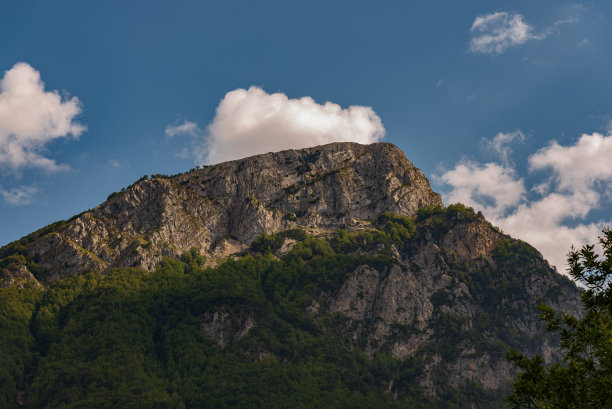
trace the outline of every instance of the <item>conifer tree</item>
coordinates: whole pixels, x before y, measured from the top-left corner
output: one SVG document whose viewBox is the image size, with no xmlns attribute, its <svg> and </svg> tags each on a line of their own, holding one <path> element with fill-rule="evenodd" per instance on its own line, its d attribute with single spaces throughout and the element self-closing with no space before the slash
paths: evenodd
<svg viewBox="0 0 612 409">
<path fill-rule="evenodd" d="M 574 279 L 585 287 L 582 297 L 584 313 L 581 318 L 555 313 L 550 306 L 540 305 L 542 319 L 546 321 L 548 331 L 560 331 L 561 346 L 564 356 L 564 363 L 545 367 L 540 355 L 530 358 L 511 350 L 506 357 L 521 370 L 513 382 L 514 392 L 506 398 L 510 408 L 545 408 L 549 409 L 590 408 L 597 409 L 612 408 L 612 285 L 612 230 L 604 229 L 600 242 L 603 249 L 602 256 L 598 255 L 593 245 L 586 245 L 578 250 L 572 249 L 568 256 L 569 272 Z"/>
</svg>

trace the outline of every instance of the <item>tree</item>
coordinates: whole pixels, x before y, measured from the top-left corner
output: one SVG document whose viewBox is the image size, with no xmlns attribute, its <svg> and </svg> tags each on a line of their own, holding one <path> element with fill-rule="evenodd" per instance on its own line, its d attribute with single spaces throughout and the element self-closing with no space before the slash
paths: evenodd
<svg viewBox="0 0 612 409">
<path fill-rule="evenodd" d="M 585 287 L 582 296 L 584 315 L 580 318 L 555 313 L 549 306 L 544 305 L 540 306 L 541 318 L 547 322 L 547 331 L 560 331 L 561 346 L 564 356 L 564 364 L 554 364 L 546 368 L 540 355 L 530 358 L 511 350 L 506 357 L 520 369 L 513 383 L 514 391 L 506 400 L 510 408 L 592 408 L 597 409 L 612 408 L 612 285 L 612 229 L 603 229 L 603 235 L 599 240 L 603 248 L 603 253 L 601 257 L 594 251 L 594 245 L 585 245 L 579 250 L 572 249 L 568 255 L 569 271 L 573 278 Z"/>
</svg>

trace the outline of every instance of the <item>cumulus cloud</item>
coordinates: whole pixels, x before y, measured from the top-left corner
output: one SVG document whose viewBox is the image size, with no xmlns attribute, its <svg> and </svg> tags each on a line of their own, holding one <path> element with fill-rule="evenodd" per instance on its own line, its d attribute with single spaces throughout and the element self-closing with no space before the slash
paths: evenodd
<svg viewBox="0 0 612 409">
<path fill-rule="evenodd" d="M 484 164 L 474 162 L 460 161 L 453 170 L 446 171 L 436 179 L 451 188 L 444 196 L 446 203 L 461 202 L 482 211 L 491 222 L 510 234 L 526 241 L 538 248 L 547 259 L 561 271 L 565 270 L 567 253 L 571 246 L 595 242 L 602 227 L 612 221 L 586 222 L 591 212 L 601 207 L 603 201 L 602 192 L 609 192 L 612 185 L 612 136 L 595 133 L 590 135 L 585 134 L 572 146 L 563 146 L 554 142 L 538 151 L 529 157 L 529 171 L 542 173 L 546 181 L 534 184 L 532 190 L 536 196 L 528 199 L 524 180 L 518 177 L 517 171 L 511 165 L 491 162 Z M 495 146 L 495 137 L 491 142 Z"/>
<path fill-rule="evenodd" d="M 228 92 L 218 105 L 215 116 L 204 135 L 197 139 L 193 152 L 197 160 L 212 164 L 266 152 L 309 147 L 334 142 L 352 141 L 366 144 L 376 142 L 384 136 L 385 131 L 380 118 L 370 107 L 360 106 L 351 106 L 344 108 L 337 104 L 330 102 L 319 104 L 310 97 L 292 99 L 281 93 L 268 94 L 262 89 L 255 86 L 248 89 L 238 89 Z"/>
<path fill-rule="evenodd" d="M 15 188 L 8 190 L 0 189 L 0 195 L 5 201 L 11 205 L 24 205 L 31 204 L 35 196 L 39 191 L 37 188 L 29 186 L 25 186 L 23 187 Z"/>
<path fill-rule="evenodd" d="M 529 162 L 531 170 L 552 170 L 560 190 L 572 193 L 582 193 L 593 190 L 594 186 L 599 182 L 605 182 L 612 181 L 612 136 L 605 136 L 599 133 L 583 134 L 575 145 L 566 147 L 554 142 L 540 150 L 529 158 Z"/>
<path fill-rule="evenodd" d="M 197 136 L 202 133 L 200 129 L 196 123 L 190 121 L 186 121 L 179 125 L 171 125 L 167 126 L 165 130 L 165 134 L 171 137 L 177 136 L 178 135 L 185 134 L 193 136 Z"/>
<path fill-rule="evenodd" d="M 592 210 L 598 208 L 598 203 L 589 198 L 552 192 L 536 200 L 519 205 L 513 212 L 504 217 L 492 220 L 493 223 L 499 226 L 506 232 L 528 242 L 537 248 L 551 264 L 557 267 L 558 271 L 563 272 L 567 268 L 566 257 L 567 253 L 572 245 L 579 246 L 583 244 L 595 242 L 605 222 L 591 223 L 580 222 L 573 224 L 574 220 L 582 220 Z"/>
<path fill-rule="evenodd" d="M 74 120 L 82 112 L 80 100 L 76 97 L 68 98 L 63 97 L 56 91 L 45 91 L 45 86 L 40 77 L 40 73 L 28 64 L 23 62 L 16 64 L 9 70 L 4 73 L 4 77 L 0 81 L 0 168 L 10 171 L 17 171 L 24 168 L 38 168 L 49 171 L 54 171 L 65 169 L 66 165 L 59 164 L 54 160 L 44 156 L 45 145 L 54 140 L 70 136 L 77 138 L 86 128 Z"/>
<path fill-rule="evenodd" d="M 460 161 L 455 168 L 444 173 L 439 179 L 443 183 L 453 187 L 452 191 L 447 194 L 445 198 L 448 203 L 460 202 L 483 210 L 488 217 L 498 218 L 505 214 L 507 210 L 516 206 L 524 199 L 526 193 L 523 180 L 517 178 L 515 170 L 495 163 L 487 163 L 483 165 L 470 161 Z"/>
</svg>

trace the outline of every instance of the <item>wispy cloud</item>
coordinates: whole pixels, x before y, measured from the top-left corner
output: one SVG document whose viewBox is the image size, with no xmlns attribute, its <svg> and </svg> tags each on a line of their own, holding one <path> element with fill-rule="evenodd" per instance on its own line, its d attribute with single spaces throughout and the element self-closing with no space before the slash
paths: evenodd
<svg viewBox="0 0 612 409">
<path fill-rule="evenodd" d="M 603 226 L 612 222 L 608 220 L 592 223 L 585 222 L 588 216 L 608 199 L 612 183 L 612 135 L 592 134 L 583 134 L 574 145 L 563 146 L 554 141 L 529 157 L 529 172 L 543 174 L 543 178 L 530 189 L 536 197 L 528 197 L 524 179 L 520 178 L 516 169 L 510 160 L 503 161 L 505 153 L 499 156 L 501 163 L 491 162 L 485 164 L 462 160 L 453 169 L 443 172 L 436 180 L 451 188 L 443 195 L 447 203 L 462 202 L 482 211 L 487 218 L 510 234 L 529 242 L 539 249 L 547 259 L 561 271 L 565 269 L 567 253 L 571 245 L 579 245 L 595 241 Z M 500 140 L 515 141 L 520 137 L 498 137 L 505 134 L 499 134 L 489 142 L 495 147 Z"/>
<path fill-rule="evenodd" d="M 9 191 L 0 188 L 0 196 L 9 204 L 14 206 L 31 204 L 39 191 L 37 188 L 29 186 L 22 186 L 24 187 L 15 188 L 8 190 Z"/>
<path fill-rule="evenodd" d="M 541 40 L 559 31 L 559 27 L 565 24 L 572 24 L 577 22 L 577 17 L 572 16 L 568 18 L 555 21 L 552 25 L 536 32 L 534 27 L 526 22 L 521 14 L 511 13 L 504 11 L 500 11 L 476 17 L 469 31 L 473 33 L 469 48 L 471 52 L 495 55 L 496 54 L 502 54 L 508 48 L 521 45 L 531 40 Z"/>
<path fill-rule="evenodd" d="M 122 168 L 122 166 L 118 160 L 114 159 L 111 159 L 107 161 L 108 168 L 109 167 L 113 169 L 118 169 Z"/>
<path fill-rule="evenodd" d="M 512 142 L 525 140 L 525 135 L 519 130 L 514 130 L 516 131 L 506 133 L 502 132 L 499 133 L 492 139 L 483 138 L 481 142 L 484 150 L 493 154 L 499 158 L 504 166 L 508 166 L 511 158 L 512 150 L 510 145 Z"/>
<path fill-rule="evenodd" d="M 37 168 L 49 171 L 56 171 L 66 169 L 67 165 L 60 164 L 44 155 L 44 148 L 51 141 L 71 135 L 76 138 L 87 128 L 76 121 L 76 117 L 81 113 L 81 103 L 78 98 L 62 98 L 57 91 L 46 91 L 39 72 L 26 63 L 21 62 L 16 64 L 9 70 L 4 73 L 4 77 L 0 81 L 0 168 L 9 171 L 17 171 L 24 168 Z"/>
<path fill-rule="evenodd" d="M 523 44 L 534 37 L 532 26 L 523 21 L 523 16 L 519 14 L 511 14 L 507 12 L 497 12 L 476 17 L 470 30 L 475 35 L 470 42 L 470 50 L 474 52 L 492 54 L 501 54 L 509 47 Z"/>
<path fill-rule="evenodd" d="M 578 42 L 578 46 L 581 47 L 586 47 L 590 45 L 590 40 L 587 38 L 585 38 Z"/>
<path fill-rule="evenodd" d="M 202 132 L 201 130 L 195 122 L 188 121 L 184 121 L 181 125 L 171 125 L 167 126 L 165 130 L 165 134 L 171 137 L 177 136 L 178 135 L 185 134 L 193 136 L 199 136 Z"/>
<path fill-rule="evenodd" d="M 193 143 L 188 153 L 200 162 L 215 163 L 267 152 L 308 147 L 334 142 L 352 141 L 362 143 L 371 143 L 380 140 L 384 135 L 385 131 L 381 120 L 371 107 L 359 106 L 351 106 L 344 108 L 337 104 L 330 102 L 319 104 L 310 97 L 292 99 L 281 93 L 268 94 L 262 89 L 255 86 L 248 89 L 238 89 L 228 92 L 218 105 L 214 119 L 203 133 L 195 123 L 189 122 L 167 128 L 166 133 L 171 136 L 181 133 L 194 136 Z"/>
</svg>

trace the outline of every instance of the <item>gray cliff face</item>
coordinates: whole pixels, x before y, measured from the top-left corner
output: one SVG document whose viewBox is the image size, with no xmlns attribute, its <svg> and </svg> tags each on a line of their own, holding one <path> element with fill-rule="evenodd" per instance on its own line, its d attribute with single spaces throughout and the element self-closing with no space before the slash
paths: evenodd
<svg viewBox="0 0 612 409">
<path fill-rule="evenodd" d="M 242 311 L 238 314 L 231 314 L 225 311 L 212 311 L 204 314 L 201 320 L 200 329 L 205 335 L 215 340 L 222 348 L 234 341 L 238 340 L 244 336 L 257 324 L 252 314 L 247 311 Z"/>
<path fill-rule="evenodd" d="M 157 177 L 139 182 L 95 208 L 82 214 L 74 220 L 30 244 L 27 250 L 29 257 L 37 259 L 42 272 L 36 278 L 45 283 L 85 271 L 101 271 L 116 267 L 136 267 L 152 270 L 164 255 L 178 256 L 194 246 L 209 258 L 225 257 L 242 251 L 263 232 L 272 233 L 298 226 L 315 234 L 343 226 L 354 227 L 387 211 L 412 216 L 420 207 L 442 205 L 440 196 L 431 190 L 429 182 L 422 172 L 411 164 L 399 149 L 388 143 L 365 145 L 353 143 L 335 143 L 319 147 L 265 154 L 208 167 L 170 178 Z"/>
<path fill-rule="evenodd" d="M 424 227 L 412 248 L 396 250 L 397 264 L 388 269 L 378 270 L 368 266 L 359 266 L 335 294 L 323 295 L 320 303 L 328 305 L 325 313 L 339 313 L 349 318 L 344 335 L 370 354 L 388 350 L 393 357 L 402 360 L 419 353 L 430 370 L 422 372 L 421 385 L 432 395 L 436 395 L 431 376 L 437 370 L 447 374 L 450 386 L 459 387 L 470 382 L 478 382 L 486 389 L 496 389 L 508 385 L 514 374 L 514 368 L 503 358 L 508 346 L 530 354 L 540 354 L 549 363 L 561 359 L 559 347 L 552 347 L 536 306 L 543 302 L 564 313 L 580 316 L 581 304 L 579 293 L 574 284 L 554 271 L 535 249 L 496 230 L 480 214 L 469 220 L 453 219 L 449 230 L 438 234 L 434 225 Z M 504 246 L 520 246 L 503 253 Z M 320 307 L 314 312 L 322 316 Z"/>
</svg>

